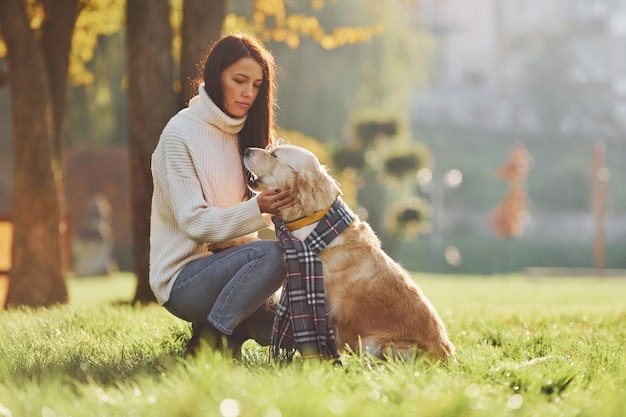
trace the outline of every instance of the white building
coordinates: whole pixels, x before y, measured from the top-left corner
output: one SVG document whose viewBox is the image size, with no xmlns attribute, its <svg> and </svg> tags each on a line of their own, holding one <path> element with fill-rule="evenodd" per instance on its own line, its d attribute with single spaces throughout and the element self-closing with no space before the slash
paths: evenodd
<svg viewBox="0 0 626 417">
<path fill-rule="evenodd" d="M 431 85 L 416 96 L 415 115 L 420 124 L 439 124 L 500 130 L 514 130 L 536 131 L 542 128 L 542 113 L 548 110 L 537 107 L 553 99 L 555 108 L 559 106 L 558 98 L 566 108 L 560 122 L 571 131 L 593 132 L 605 125 L 607 112 L 626 129 L 626 11 L 626 0 L 471 0 L 421 0 L 416 7 L 424 25 L 431 30 L 438 42 L 438 58 L 432 70 Z M 542 81 L 552 93 L 546 101 L 534 98 L 529 84 L 540 90 Z"/>
</svg>

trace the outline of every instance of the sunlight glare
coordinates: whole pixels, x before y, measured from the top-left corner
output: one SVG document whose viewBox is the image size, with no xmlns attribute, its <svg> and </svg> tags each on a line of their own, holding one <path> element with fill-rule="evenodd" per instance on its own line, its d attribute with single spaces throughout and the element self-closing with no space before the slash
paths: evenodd
<svg viewBox="0 0 626 417">
<path fill-rule="evenodd" d="M 5 417 L 12 417 L 13 415 L 11 411 L 11 410 L 6 407 L 1 403 L 0 404 L 0 416 Z"/>
<path fill-rule="evenodd" d="M 428 193 L 432 191 L 433 185 L 433 174 L 431 170 L 427 168 L 422 168 L 417 172 L 416 176 L 416 180 L 419 186 L 424 192 Z"/>
<path fill-rule="evenodd" d="M 472 383 L 466 387 L 464 392 L 467 397 L 470 398 L 477 398 L 480 394 L 481 389 L 479 385 L 475 383 Z"/>
<path fill-rule="evenodd" d="M 341 415 L 345 413 L 346 407 L 345 401 L 338 397 L 334 396 L 333 396 L 328 400 L 327 405 L 327 407 L 329 411 L 333 414 L 337 415 Z"/>
<path fill-rule="evenodd" d="M 454 246 L 447 246 L 445 249 L 444 253 L 444 257 L 447 263 L 452 266 L 459 266 L 462 262 L 462 256 L 458 248 Z"/>
<path fill-rule="evenodd" d="M 263 417 L 282 417 L 282 413 L 281 413 L 280 409 L 276 408 L 270 408 L 264 413 Z"/>
<path fill-rule="evenodd" d="M 452 188 L 458 188 L 461 184 L 463 180 L 463 176 L 462 172 L 458 169 L 452 169 L 448 171 L 447 172 L 444 177 L 444 182 L 447 187 Z"/>
<path fill-rule="evenodd" d="M 521 394 L 516 394 L 512 396 L 508 400 L 507 404 L 507 408 L 512 409 L 518 409 L 522 406 L 523 402 L 523 398 Z"/>
<path fill-rule="evenodd" d="M 225 417 L 235 417 L 239 416 L 241 412 L 241 408 L 239 403 L 233 399 L 224 399 L 220 404 L 220 413 Z"/>
</svg>

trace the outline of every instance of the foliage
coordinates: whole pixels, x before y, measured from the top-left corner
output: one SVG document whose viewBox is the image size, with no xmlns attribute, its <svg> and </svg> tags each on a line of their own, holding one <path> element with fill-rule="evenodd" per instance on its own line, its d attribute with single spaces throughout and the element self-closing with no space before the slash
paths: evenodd
<svg viewBox="0 0 626 417">
<path fill-rule="evenodd" d="M 398 120 L 392 119 L 384 119 L 380 120 L 372 119 L 366 119 L 354 122 L 354 134 L 359 138 L 364 147 L 368 148 L 374 145 L 375 140 L 378 138 L 393 137 L 398 134 Z"/>
<path fill-rule="evenodd" d="M 327 31 L 316 16 L 302 13 L 289 13 L 284 0 L 253 0 L 252 19 L 232 13 L 228 14 L 224 23 L 224 32 L 248 31 L 255 33 L 264 41 L 285 42 L 291 49 L 299 47 L 301 37 L 311 38 L 325 49 L 334 49 L 347 44 L 364 43 L 384 30 L 382 23 L 366 27 L 340 26 Z M 125 20 L 125 0 L 80 0 L 78 16 L 72 42 L 69 72 L 73 85 L 88 85 L 94 83 L 94 74 L 85 65 L 92 60 L 99 36 L 108 36 L 120 31 L 123 27 Z M 180 27 L 182 23 L 183 0 L 170 0 L 171 14 L 170 20 L 174 34 L 172 49 L 173 56 L 179 56 L 181 45 Z M 44 19 L 42 6 L 40 0 L 31 0 L 26 3 L 32 28 L 39 30 Z M 324 8 L 324 0 L 315 0 L 310 2 L 312 11 L 318 11 Z M 0 58 L 6 54 L 6 46 L 0 37 Z"/>
<path fill-rule="evenodd" d="M 380 23 L 367 27 L 342 26 L 336 27 L 330 32 L 325 29 L 323 25 L 316 16 L 309 13 L 301 13 L 289 12 L 286 0 L 253 0 L 253 10 L 251 18 L 233 13 L 228 14 L 224 23 L 225 32 L 237 32 L 243 29 L 254 32 L 265 42 L 273 41 L 287 44 L 292 49 L 297 48 L 300 44 L 301 37 L 310 38 L 327 50 L 334 49 L 349 44 L 362 43 L 371 39 L 382 31 L 384 27 Z M 324 0 L 312 0 L 310 4 L 311 12 L 316 12 L 324 8 L 325 4 Z"/>
<path fill-rule="evenodd" d="M 94 74 L 85 66 L 93 57 L 94 50 L 98 44 L 98 37 L 102 35 L 110 35 L 121 30 L 125 20 L 125 0 L 80 0 L 78 16 L 72 40 L 72 47 L 70 53 L 69 76 L 74 85 L 92 84 L 94 80 Z M 30 0 L 25 2 L 32 29 L 39 31 L 44 19 L 43 8 L 40 0 Z M 6 56 L 6 46 L 0 36 L 0 57 Z"/>
<path fill-rule="evenodd" d="M 352 138 L 346 146 L 334 146 L 333 157 L 337 168 L 354 172 L 359 178 L 360 187 L 357 199 L 374 231 L 379 235 L 387 251 L 392 253 L 394 240 L 412 237 L 428 230 L 427 217 L 429 212 L 428 204 L 420 199 L 415 189 L 415 175 L 418 170 L 430 164 L 430 154 L 426 146 L 399 136 L 406 131 L 400 120 L 382 113 L 369 110 L 353 115 L 351 127 Z"/>
<path fill-rule="evenodd" d="M 390 177 L 399 180 L 413 178 L 419 169 L 429 165 L 428 157 L 429 158 L 428 150 L 423 144 L 421 145 L 405 146 L 400 149 L 392 149 L 390 153 L 385 156 L 383 164 L 385 173 Z"/>
<path fill-rule="evenodd" d="M 412 198 L 407 201 L 396 206 L 388 216 L 388 222 L 387 227 L 392 231 L 394 238 L 405 239 L 411 239 L 430 231 L 430 207 L 426 204 L 424 200 L 417 198 Z"/>
<path fill-rule="evenodd" d="M 72 47 L 70 53 L 70 61 L 69 72 L 70 78 L 75 85 L 86 84 L 92 84 L 94 81 L 94 74 L 87 68 L 85 64 L 91 61 L 95 49 L 98 43 L 99 36 L 107 36 L 120 31 L 123 27 L 125 20 L 125 7 L 126 1 L 122 0 L 81 0 L 79 7 L 81 11 L 78 16 L 74 33 L 72 40 Z"/>
<path fill-rule="evenodd" d="M 196 358 L 183 358 L 183 347 L 190 334 L 188 325 L 173 317 L 164 308 L 84 303 L 43 310 L 22 309 L 5 312 L 0 316 L 3 336 L 0 340 L 0 414 L 5 415 L 52 415 L 61 416 L 137 415 L 166 416 L 179 415 L 266 416 L 308 416 L 331 415 L 350 417 L 366 415 L 474 417 L 493 416 L 618 416 L 625 415 L 626 371 L 624 282 L 584 279 L 532 282 L 519 277 L 438 277 L 421 275 L 414 277 L 442 315 L 457 350 L 456 361 L 446 365 L 390 360 L 382 363 L 361 356 L 344 356 L 341 368 L 317 361 L 280 366 L 270 363 L 266 350 L 253 343 L 246 344 L 241 362 L 224 357 L 204 348 Z M 114 293 L 116 283 L 97 277 L 90 284 L 80 281 L 81 292 L 73 292 L 77 296 L 107 288 Z"/>
<path fill-rule="evenodd" d="M 128 123 L 126 61 L 124 52 L 124 34 L 119 32 L 108 36 L 99 38 L 97 47 L 93 52 L 93 57 L 89 62 L 84 64 L 85 68 L 93 77 L 93 82 L 88 85 L 74 85 L 70 92 L 69 120 L 66 144 L 68 148 L 94 146 L 115 146 L 128 144 Z"/>
<path fill-rule="evenodd" d="M 224 31 L 252 31 L 269 41 L 279 43 L 274 49 L 279 65 L 285 69 L 279 84 L 287 90 L 291 88 L 287 80 L 296 80 L 300 90 L 312 87 L 314 91 L 306 94 L 308 98 L 294 106 L 289 94 L 281 95 L 282 114 L 279 123 L 289 129 L 302 131 L 311 136 L 326 140 L 329 134 L 336 138 L 353 104 L 343 105 L 354 101 L 360 81 L 352 75 L 349 83 L 342 81 L 345 71 L 331 71 L 327 74 L 319 73 L 313 79 L 311 72 L 292 68 L 291 61 L 302 62 L 302 55 L 314 57 L 319 62 L 327 61 L 336 62 L 339 70 L 355 60 L 354 52 L 358 50 L 358 55 L 369 56 L 369 51 L 375 52 L 370 43 L 386 37 L 399 26 L 397 20 L 390 26 L 380 9 L 368 4 L 346 0 L 335 2 L 312 1 L 308 7 L 302 3 L 294 4 L 278 0 L 229 3 L 230 14 L 224 23 Z M 70 113 L 73 118 L 70 125 L 71 144 L 84 144 L 78 141 L 94 141 L 101 145 L 103 138 L 116 143 L 126 143 L 125 95 L 125 79 L 119 79 L 124 61 L 123 48 L 117 47 L 124 22 L 124 2 L 120 0 L 82 0 L 71 52 L 70 74 L 74 85 L 92 86 L 85 89 L 74 89 Z M 332 84 L 322 79 L 327 75 L 333 77 L 332 88 L 348 88 L 329 109 L 335 114 L 331 123 L 317 123 L 314 130 L 309 129 L 309 121 L 294 124 L 291 115 L 311 106 L 319 108 L 319 102 L 328 98 L 318 86 Z M 178 58 L 181 48 L 182 0 L 170 0 L 171 13 L 170 21 L 173 29 L 172 54 Z M 319 47 L 314 51 L 310 51 L 309 44 L 298 40 L 298 50 L 280 48 L 295 36 L 314 43 Z M 341 52 L 331 56 L 329 52 L 319 55 L 320 41 L 333 50 L 340 48 Z M 290 35 L 284 38 L 278 35 L 284 23 Z M 395 95 L 397 88 L 385 90 L 383 96 Z M 79 132 L 90 131 L 93 135 L 80 135 Z M 108 92 L 103 92 L 103 84 L 109 88 Z M 97 66 L 91 65 L 96 58 L 99 62 Z M 404 53 L 396 56 L 417 56 Z M 315 35 L 321 29 L 324 35 Z M 396 70 L 393 79 L 399 79 Z M 98 86 L 97 77 L 103 78 Z M 94 117 L 103 113 L 104 118 Z M 259 25 L 262 20 L 267 27 Z M 318 28 L 311 32 L 312 25 Z M 111 43 L 108 38 L 115 38 Z"/>
<path fill-rule="evenodd" d="M 180 58 L 182 45 L 182 31 L 181 27 L 183 23 L 183 6 L 184 0 L 169 0 L 170 10 L 170 24 L 172 28 L 172 53 L 177 63 Z"/>
<path fill-rule="evenodd" d="M 326 50 L 310 38 L 302 37 L 296 50 L 287 45 L 273 41 L 269 44 L 282 71 L 279 75 L 281 111 L 278 122 L 285 128 L 297 130 L 326 142 L 345 142 L 350 134 L 348 130 L 353 123 L 349 120 L 352 114 L 383 109 L 406 125 L 409 117 L 411 95 L 416 86 L 424 85 L 428 73 L 427 69 L 432 55 L 432 43 L 428 35 L 414 23 L 415 10 L 413 2 L 382 2 L 375 0 L 342 0 L 325 3 L 325 8 L 318 10 L 306 7 L 307 2 L 286 2 L 289 11 L 295 14 L 307 14 L 316 17 L 323 27 L 331 28 L 349 25 L 356 28 L 380 25 L 385 29 L 366 42 L 346 45 L 336 49 Z"/>
<path fill-rule="evenodd" d="M 351 168 L 355 170 L 361 170 L 365 168 L 365 158 L 363 153 L 362 148 L 358 148 L 350 146 L 344 147 L 338 147 L 333 153 L 333 162 L 335 167 L 340 171 Z"/>
<path fill-rule="evenodd" d="M 525 147 L 521 144 L 517 144 L 511 151 L 508 159 L 505 163 L 498 171 L 498 176 L 509 184 L 509 188 L 504 200 L 490 218 L 491 225 L 497 236 L 504 238 L 511 237 L 521 237 L 523 230 L 523 225 L 528 216 L 526 209 L 526 201 L 525 184 L 529 168 L 529 155 Z"/>
<path fill-rule="evenodd" d="M 390 146 L 382 156 L 383 180 L 392 192 L 392 203 L 386 217 L 386 227 L 390 230 L 393 240 L 403 240 L 412 239 L 430 233 L 432 229 L 431 219 L 432 215 L 432 209 L 429 202 L 419 195 L 415 186 L 418 172 L 432 166 L 431 156 L 428 148 L 422 143 L 400 141 Z"/>
<path fill-rule="evenodd" d="M 288 129 L 300 131 L 324 141 L 337 140 L 350 112 L 370 106 L 388 107 L 386 103 L 396 103 L 400 106 L 389 108 L 401 114 L 408 110 L 409 85 L 424 83 L 431 47 L 424 33 L 411 27 L 411 3 L 381 4 L 372 0 L 364 3 L 359 0 L 292 2 L 281 0 L 258 0 L 247 2 L 228 2 L 230 12 L 224 24 L 224 31 L 251 30 L 269 42 L 283 70 L 279 80 L 281 87 L 281 112 L 278 123 Z M 120 38 L 125 19 L 124 0 L 82 0 L 72 44 L 69 73 L 74 86 L 95 85 L 97 77 L 107 78 L 100 83 L 109 86 L 108 99 L 101 86 L 73 92 L 70 113 L 74 118 L 69 126 L 73 145 L 82 140 L 90 140 L 93 135 L 79 135 L 77 131 L 96 132 L 114 143 L 126 143 L 124 95 L 126 86 L 118 79 L 120 69 L 115 67 L 124 64 L 123 47 L 110 48 L 107 41 L 110 36 Z M 170 20 L 173 29 L 172 54 L 178 58 L 181 49 L 182 0 L 170 0 L 171 13 Z M 37 26 L 41 21 L 39 1 L 31 0 L 40 14 L 33 12 L 32 26 Z M 90 65 L 97 55 L 106 53 L 98 68 Z M 374 74 L 365 73 L 372 63 L 380 66 Z M 105 114 L 104 122 L 91 114 Z M 327 71 L 308 71 L 313 67 L 325 68 Z M 299 99 L 289 92 L 293 89 L 298 92 Z M 296 38 L 298 49 L 292 49 Z M 362 90 L 377 90 L 369 94 Z M 105 104 L 113 109 L 101 109 Z M 2 44 L 0 39 L 0 56 L 2 56 Z M 113 116 L 114 122 L 107 121 Z"/>
</svg>

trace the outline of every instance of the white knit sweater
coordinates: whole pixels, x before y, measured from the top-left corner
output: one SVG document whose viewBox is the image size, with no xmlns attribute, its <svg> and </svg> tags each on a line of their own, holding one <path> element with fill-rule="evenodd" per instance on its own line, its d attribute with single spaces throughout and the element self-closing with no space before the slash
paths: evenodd
<svg viewBox="0 0 626 417">
<path fill-rule="evenodd" d="M 255 198 L 247 200 L 245 180 L 242 171 L 242 161 L 239 153 L 237 134 L 242 128 L 246 118 L 231 118 L 219 109 L 211 100 L 201 84 L 198 95 L 190 101 L 189 105 L 170 120 L 164 129 L 152 157 L 152 171 L 154 186 L 151 213 L 150 256 L 150 285 L 159 303 L 163 304 L 168 300 L 174 280 L 183 267 L 193 260 L 210 255 L 210 242 L 220 242 L 253 233 L 267 226 Z"/>
</svg>

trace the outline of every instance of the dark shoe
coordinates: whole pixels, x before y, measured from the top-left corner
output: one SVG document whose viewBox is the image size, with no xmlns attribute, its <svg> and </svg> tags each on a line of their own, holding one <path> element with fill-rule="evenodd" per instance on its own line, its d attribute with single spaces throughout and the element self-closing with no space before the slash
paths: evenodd
<svg viewBox="0 0 626 417">
<path fill-rule="evenodd" d="M 206 339 L 212 339 L 210 344 L 214 345 L 216 339 L 215 335 L 212 335 L 211 328 L 208 323 L 198 322 L 193 322 L 191 327 L 192 329 L 192 334 L 190 339 L 188 340 L 186 348 L 186 355 L 196 356 L 201 347 L 203 340 L 208 342 L 210 341 Z"/>
<path fill-rule="evenodd" d="M 197 354 L 204 343 L 213 349 L 224 352 L 230 351 L 230 354 L 234 357 L 240 357 L 241 353 L 241 346 L 245 340 L 240 341 L 242 336 L 236 327 L 232 336 L 227 336 L 220 332 L 207 322 L 192 322 L 192 335 L 187 344 L 186 354 L 192 356 Z"/>
<path fill-rule="evenodd" d="M 227 337 L 228 348 L 230 349 L 233 357 L 237 359 L 241 359 L 241 351 L 243 343 L 251 338 L 246 328 L 246 324 L 245 321 L 235 327 L 232 334 Z"/>
<path fill-rule="evenodd" d="M 272 332 L 275 315 L 275 310 L 266 305 L 264 305 L 258 309 L 239 326 L 244 325 L 248 335 L 248 338 L 254 339 L 260 346 L 269 346 Z"/>
</svg>

